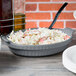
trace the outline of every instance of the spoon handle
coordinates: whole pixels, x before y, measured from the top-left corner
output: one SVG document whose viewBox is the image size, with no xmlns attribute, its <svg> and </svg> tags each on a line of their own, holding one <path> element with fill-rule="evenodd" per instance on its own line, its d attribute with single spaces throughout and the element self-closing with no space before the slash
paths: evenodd
<svg viewBox="0 0 76 76">
<path fill-rule="evenodd" d="M 49 28 L 49 29 L 53 29 L 52 28 L 56 21 L 58 17 L 62 11 L 66 6 L 68 3 L 66 1 L 59 10 L 56 15 L 52 23 Z"/>
</svg>

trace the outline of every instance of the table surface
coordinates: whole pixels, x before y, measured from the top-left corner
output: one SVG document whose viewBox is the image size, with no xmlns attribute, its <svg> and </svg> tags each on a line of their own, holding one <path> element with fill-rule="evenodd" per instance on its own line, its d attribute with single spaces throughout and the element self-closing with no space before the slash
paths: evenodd
<svg viewBox="0 0 76 76">
<path fill-rule="evenodd" d="M 4 44 L 1 45 L 0 58 L 0 76 L 76 76 L 76 74 L 73 73 L 69 71 L 65 68 L 64 67 L 62 64 L 62 53 L 58 53 L 58 54 L 46 57 L 40 57 L 36 58 L 28 57 L 23 57 L 17 56 L 11 53 L 8 47 Z M 72 41 L 69 46 L 76 45 L 76 30 L 73 35 L 73 37 Z"/>
</svg>

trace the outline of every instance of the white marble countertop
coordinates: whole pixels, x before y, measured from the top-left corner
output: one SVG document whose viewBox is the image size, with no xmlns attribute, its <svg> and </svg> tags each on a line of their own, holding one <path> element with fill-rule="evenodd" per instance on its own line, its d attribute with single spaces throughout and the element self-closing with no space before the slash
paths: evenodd
<svg viewBox="0 0 76 76">
<path fill-rule="evenodd" d="M 55 55 L 46 57 L 33 58 L 29 57 L 23 57 L 17 56 L 11 53 L 8 47 L 4 44 L 1 45 L 0 58 L 0 76 L 76 76 L 76 74 L 73 73 L 68 71 L 68 70 L 63 67 L 62 62 L 62 53 L 59 53 Z M 68 46 L 76 45 L 76 32 L 73 37 L 73 39 L 70 45 Z"/>
</svg>

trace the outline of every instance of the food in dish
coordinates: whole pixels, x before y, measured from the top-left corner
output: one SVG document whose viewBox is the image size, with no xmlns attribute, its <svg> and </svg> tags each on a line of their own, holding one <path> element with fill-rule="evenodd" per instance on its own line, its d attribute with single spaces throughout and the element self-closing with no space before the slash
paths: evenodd
<svg viewBox="0 0 76 76">
<path fill-rule="evenodd" d="M 70 38 L 70 36 L 69 36 L 63 32 L 59 30 L 53 29 L 51 30 L 47 28 L 40 28 L 36 29 L 30 29 L 23 32 L 21 30 L 15 33 L 12 31 L 8 38 L 8 40 L 12 41 L 13 43 L 27 45 L 40 45 L 51 44 L 64 41 Z"/>
</svg>

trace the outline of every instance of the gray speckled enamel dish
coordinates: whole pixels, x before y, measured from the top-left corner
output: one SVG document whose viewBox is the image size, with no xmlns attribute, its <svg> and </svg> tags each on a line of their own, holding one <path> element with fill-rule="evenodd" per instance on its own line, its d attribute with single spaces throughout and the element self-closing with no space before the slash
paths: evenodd
<svg viewBox="0 0 76 76">
<path fill-rule="evenodd" d="M 64 32 L 65 33 L 71 37 L 69 39 L 62 42 L 57 43 L 53 44 L 45 45 L 19 45 L 11 42 L 7 39 L 8 35 L 0 37 L 2 38 L 2 39 L 7 45 L 14 54 L 22 56 L 46 56 L 55 54 L 60 52 L 67 48 L 69 43 L 71 42 L 73 30 L 69 28 L 64 28 L 66 29 L 58 29 Z"/>
</svg>

